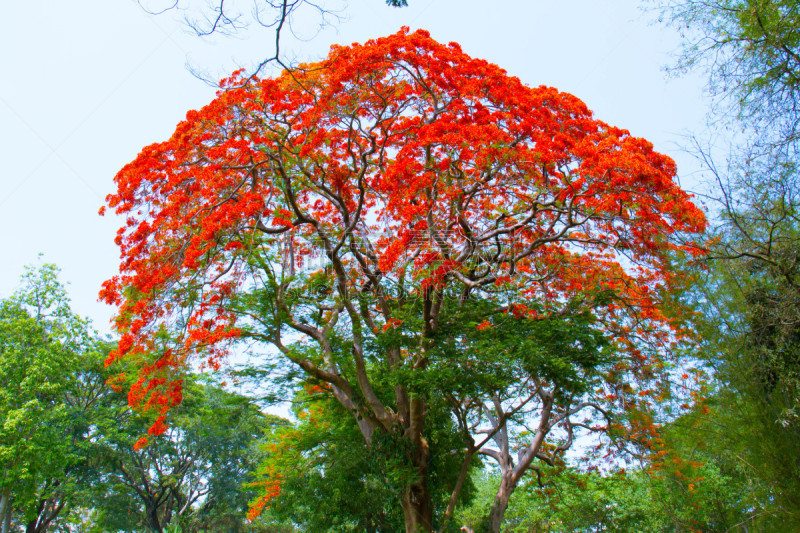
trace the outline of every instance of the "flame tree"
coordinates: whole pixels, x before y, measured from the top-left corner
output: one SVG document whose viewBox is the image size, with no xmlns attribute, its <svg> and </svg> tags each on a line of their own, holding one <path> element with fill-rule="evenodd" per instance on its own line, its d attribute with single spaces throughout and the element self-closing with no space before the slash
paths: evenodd
<svg viewBox="0 0 800 533">
<path fill-rule="evenodd" d="M 676 165 L 648 142 L 595 119 L 581 100 L 548 87 L 530 88 L 492 64 L 466 56 L 456 44 L 440 45 L 424 31 L 405 31 L 360 45 L 334 47 L 326 60 L 267 80 L 234 76 L 224 81 L 216 99 L 199 111 L 190 111 L 168 141 L 148 146 L 116 175 L 117 192 L 108 197 L 107 205 L 128 218 L 116 237 L 121 253 L 120 274 L 105 283 L 100 297 L 119 308 L 115 323 L 122 337 L 113 358 L 127 357 L 140 363 L 140 378 L 130 391 L 130 400 L 162 413 L 181 400 L 181 373 L 196 356 L 216 367 L 233 342 L 246 341 L 272 346 L 336 398 L 351 415 L 368 445 L 379 435 L 402 441 L 410 470 L 400 501 L 408 531 L 432 531 L 435 520 L 429 487 L 428 413 L 438 393 L 435 371 L 447 365 L 445 345 L 469 352 L 472 332 L 489 330 L 503 320 L 540 321 L 577 313 L 586 313 L 623 356 L 611 369 L 611 385 L 648 374 L 660 365 L 637 349 L 637 336 L 666 344 L 675 335 L 660 308 L 658 294 L 671 280 L 670 257 L 677 251 L 697 252 L 693 245 L 676 244 L 675 235 L 702 231 L 705 217 L 674 182 Z M 492 365 L 480 365 L 481 351 L 472 349 L 473 364 L 460 366 L 461 382 L 477 382 L 475 396 Z M 525 395 L 548 390 L 538 377 Z M 552 394 L 546 393 L 545 408 L 552 411 Z M 164 430 L 160 418 L 150 431 Z"/>
</svg>

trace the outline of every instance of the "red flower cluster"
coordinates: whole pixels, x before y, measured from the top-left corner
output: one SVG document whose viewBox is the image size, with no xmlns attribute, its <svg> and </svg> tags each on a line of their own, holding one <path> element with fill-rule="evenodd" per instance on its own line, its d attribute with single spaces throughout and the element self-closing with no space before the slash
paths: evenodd
<svg viewBox="0 0 800 533">
<path fill-rule="evenodd" d="M 246 315 L 234 301 L 266 276 L 288 276 L 304 267 L 315 253 L 338 258 L 336 296 L 347 299 L 388 279 L 405 279 L 416 293 L 456 286 L 478 291 L 516 286 L 514 315 L 545 314 L 569 301 L 595 302 L 597 293 L 614 294 L 598 311 L 613 334 L 625 339 L 637 322 L 668 323 L 657 307 L 657 290 L 670 280 L 669 257 L 677 251 L 699 254 L 697 246 L 673 243 L 672 234 L 702 232 L 705 217 L 676 184 L 674 161 L 654 151 L 650 143 L 595 119 L 580 99 L 548 87 L 529 88 L 494 65 L 465 55 L 457 44 L 441 45 L 423 31 L 403 32 L 362 44 L 334 47 L 326 60 L 273 79 L 246 80 L 239 73 L 224 81 L 216 99 L 201 110 L 189 112 L 169 140 L 148 146 L 115 177 L 118 190 L 107 198 L 107 205 L 128 220 L 115 239 L 121 250 L 120 275 L 105 282 L 100 298 L 119 307 L 115 325 L 123 336 L 111 358 L 164 356 L 142 365 L 141 376 L 131 392 L 131 401 L 161 410 L 180 402 L 180 384 L 168 376 L 198 353 L 216 368 L 229 342 L 237 338 Z M 389 305 L 378 306 L 379 320 L 370 323 L 369 332 L 398 324 Z"/>
</svg>

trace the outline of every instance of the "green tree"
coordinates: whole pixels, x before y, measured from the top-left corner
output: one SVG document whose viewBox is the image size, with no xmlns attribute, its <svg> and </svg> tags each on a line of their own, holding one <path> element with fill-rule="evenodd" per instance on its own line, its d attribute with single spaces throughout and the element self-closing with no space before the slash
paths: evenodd
<svg viewBox="0 0 800 533">
<path fill-rule="evenodd" d="M 83 446 L 88 431 L 85 416 L 91 404 L 90 396 L 97 390 L 97 384 L 85 380 L 84 362 L 90 359 L 97 360 L 104 347 L 85 321 L 71 311 L 66 291 L 57 278 L 58 268 L 47 264 L 37 269 L 27 268 L 21 288 L 9 298 L 0 301 L 0 517 L 4 533 L 9 530 L 12 520 L 24 525 L 28 533 L 44 531 L 60 516 L 64 516 L 76 500 L 77 484 L 85 473 L 85 450 Z M 16 510 L 18 515 L 12 517 L 12 510 Z"/>
<path fill-rule="evenodd" d="M 241 486 L 259 458 L 253 446 L 273 419 L 263 416 L 248 400 L 189 375 L 184 408 L 171 414 L 172 429 L 170 435 L 154 439 L 152 445 L 138 452 L 132 448 L 146 432 L 152 418 L 134 412 L 114 377 L 124 370 L 119 363 L 106 368 L 105 361 L 114 345 L 99 338 L 86 321 L 71 312 L 68 297 L 54 265 L 44 265 L 37 269 L 29 268 L 18 291 L 0 303 L 0 505 L 3 533 L 22 527 L 28 533 L 58 530 L 107 531 L 141 531 L 143 527 L 156 531 L 178 514 L 187 530 L 242 531 L 247 503 L 253 495 Z"/>
<path fill-rule="evenodd" d="M 439 349 L 444 352 L 430 378 L 456 419 L 465 447 L 461 475 L 465 479 L 475 456 L 491 461 L 501 472 L 493 503 L 480 530 L 499 531 L 510 498 L 528 470 L 538 470 L 538 464 L 554 465 L 572 445 L 578 433 L 589 431 L 606 431 L 611 420 L 622 424 L 622 413 L 601 398 L 619 385 L 608 372 L 616 365 L 617 370 L 624 368 L 624 359 L 615 352 L 619 349 L 598 327 L 595 316 L 580 305 L 573 309 L 567 307 L 563 315 L 534 320 L 523 318 L 502 317 L 486 322 L 484 328 L 469 327 L 470 321 L 483 315 L 479 312 L 470 317 L 463 313 L 455 313 L 441 324 L 442 340 Z M 477 379 L 463 380 L 464 367 L 480 368 Z M 452 516 L 456 501 L 451 500 L 446 517 Z M 435 398 L 438 391 L 430 390 L 430 397 Z"/>
<path fill-rule="evenodd" d="M 667 426 L 662 434 L 668 445 L 665 455 L 658 454 L 634 468 L 604 472 L 567 467 L 563 463 L 553 467 L 543 466 L 537 479 L 526 480 L 511 499 L 502 531 L 509 533 L 540 533 L 627 532 L 660 533 L 752 531 L 771 531 L 780 524 L 764 513 L 753 490 L 758 488 L 727 451 L 716 441 L 720 436 L 715 418 L 718 413 L 706 414 L 699 410 L 685 415 Z M 492 501 L 498 474 L 496 470 L 487 470 L 477 480 L 478 494 L 473 503 L 458 510 L 455 518 L 471 530 L 478 531 Z"/>
<path fill-rule="evenodd" d="M 251 516 L 255 517 L 266 506 L 274 516 L 291 521 L 307 531 L 345 531 L 358 532 L 397 531 L 403 529 L 403 516 L 396 504 L 400 490 L 398 478 L 408 474 L 401 460 L 390 461 L 364 444 L 356 426 L 349 423 L 343 410 L 324 397 L 319 388 L 307 387 L 308 392 L 300 391 L 295 399 L 297 423 L 291 426 L 275 428 L 266 442 L 266 453 L 257 473 L 255 486 L 260 488 L 260 496 L 254 503 Z"/>
<path fill-rule="evenodd" d="M 798 192 L 792 183 L 773 181 L 768 185 L 742 182 L 735 196 L 727 194 L 728 207 L 724 213 L 718 233 L 719 243 L 704 284 L 700 286 L 702 319 L 698 323 L 705 339 L 704 353 L 715 372 L 715 388 L 714 401 L 722 407 L 716 411 L 720 432 L 724 437 L 717 441 L 721 455 L 735 458 L 753 479 L 760 494 L 759 506 L 778 523 L 800 524 L 800 383 L 800 255 L 800 228 Z M 793 170 L 786 178 L 795 179 Z"/>
<path fill-rule="evenodd" d="M 710 196 L 717 210 L 714 232 L 716 243 L 710 251 L 708 271 L 695 296 L 702 318 L 697 322 L 706 343 L 700 352 L 714 371 L 714 402 L 725 407 L 716 411 L 723 436 L 717 443 L 719 456 L 733 457 L 754 481 L 760 496 L 758 506 L 777 523 L 797 524 L 800 519 L 800 485 L 800 417 L 800 279 L 798 270 L 800 242 L 800 181 L 798 173 L 800 115 L 800 4 L 792 0 L 733 0 L 717 1 L 674 0 L 659 3 L 667 20 L 682 28 L 687 39 L 678 67 L 703 70 L 709 77 L 708 86 L 716 101 L 710 119 L 730 129 L 722 130 L 732 145 L 726 166 L 718 166 L 707 150 L 699 152 L 713 180 Z M 742 132 L 732 138 L 730 130 Z"/>
<path fill-rule="evenodd" d="M 162 434 L 149 437 L 147 444 L 137 443 L 146 433 L 153 418 L 131 411 L 124 396 L 117 395 L 112 406 L 121 416 L 107 417 L 98 431 L 95 448 L 99 478 L 96 482 L 93 505 L 96 512 L 91 531 L 134 530 L 144 529 L 161 533 L 169 525 L 180 525 L 183 531 L 223 531 L 232 533 L 243 531 L 248 502 L 254 495 L 243 486 L 259 460 L 256 445 L 270 425 L 283 423 L 277 418 L 264 415 L 246 398 L 223 390 L 212 383 L 206 383 L 193 376 L 186 376 L 185 398 L 180 408 L 172 411 L 166 421 L 170 428 Z"/>
</svg>

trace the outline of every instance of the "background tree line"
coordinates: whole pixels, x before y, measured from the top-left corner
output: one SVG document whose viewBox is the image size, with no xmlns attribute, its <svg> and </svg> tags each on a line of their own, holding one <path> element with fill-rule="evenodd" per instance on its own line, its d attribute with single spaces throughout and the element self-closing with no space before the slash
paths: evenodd
<svg viewBox="0 0 800 533">
<path fill-rule="evenodd" d="M 286 421 L 261 413 L 249 399 L 226 391 L 202 375 L 188 374 L 183 406 L 169 415 L 170 432 L 151 438 L 149 445 L 138 450 L 135 443 L 146 434 L 152 418 L 130 409 L 119 368 L 104 365 L 112 344 L 95 333 L 87 322 L 73 313 L 54 265 L 27 270 L 17 293 L 0 302 L 0 455 L 2 495 L 2 531 L 159 531 L 172 530 L 242 531 L 247 505 L 253 494 L 245 485 L 263 453 L 257 445 L 270 427 Z"/>
</svg>

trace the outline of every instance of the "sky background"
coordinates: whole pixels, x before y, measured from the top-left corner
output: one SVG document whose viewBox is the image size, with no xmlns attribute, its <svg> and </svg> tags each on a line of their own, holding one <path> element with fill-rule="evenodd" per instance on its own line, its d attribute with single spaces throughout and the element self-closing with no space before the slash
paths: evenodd
<svg viewBox="0 0 800 533">
<path fill-rule="evenodd" d="M 121 221 L 113 216 L 97 214 L 105 196 L 114 190 L 113 176 L 146 145 L 167 139 L 188 110 L 201 107 L 214 98 L 215 89 L 194 76 L 186 65 L 216 81 L 239 67 L 250 67 L 272 53 L 273 33 L 258 26 L 233 36 L 201 39 L 190 32 L 183 19 L 197 11 L 172 11 L 153 17 L 134 0 L 85 0 L 78 2 L 27 0 L 4 5 L 5 24 L 0 39 L 0 296 L 7 297 L 17 286 L 25 265 L 37 264 L 38 255 L 60 267 L 77 312 L 92 319 L 97 329 L 106 333 L 114 310 L 96 301 L 101 282 L 116 273 L 120 256 L 112 240 Z M 325 56 L 331 43 L 347 44 L 394 33 L 402 26 L 427 29 L 440 42 L 458 41 L 466 53 L 491 61 L 529 85 L 549 85 L 580 97 L 600 119 L 646 139 L 678 162 L 681 182 L 688 190 L 694 187 L 698 163 L 680 148 L 687 134 L 703 132 L 707 104 L 702 95 L 702 80 L 695 77 L 668 78 L 663 71 L 679 44 L 677 33 L 650 23 L 655 15 L 640 12 L 641 0 L 502 0 L 495 2 L 463 0 L 410 0 L 408 8 L 389 8 L 380 0 L 354 0 L 347 4 L 328 4 L 343 9 L 330 27 L 318 32 L 319 18 L 302 12 L 294 24 L 301 40 L 287 38 L 283 46 L 288 59 L 311 62 Z M 170 5 L 171 1 L 149 0 L 146 6 L 154 11 Z"/>
</svg>

